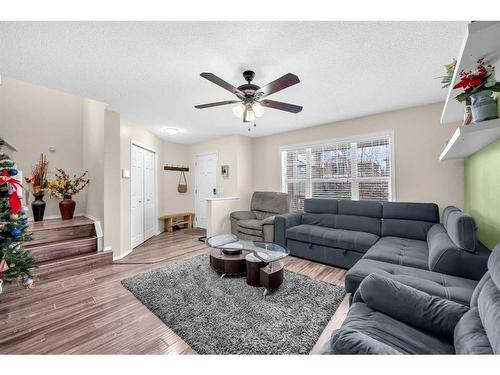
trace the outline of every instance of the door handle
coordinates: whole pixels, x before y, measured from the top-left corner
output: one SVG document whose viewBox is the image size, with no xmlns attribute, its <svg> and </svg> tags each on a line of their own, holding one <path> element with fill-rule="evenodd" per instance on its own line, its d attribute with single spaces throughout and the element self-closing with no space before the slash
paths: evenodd
<svg viewBox="0 0 500 375">
<path fill-rule="evenodd" d="M 216 188 L 213 188 L 213 195 L 216 195 Z"/>
</svg>

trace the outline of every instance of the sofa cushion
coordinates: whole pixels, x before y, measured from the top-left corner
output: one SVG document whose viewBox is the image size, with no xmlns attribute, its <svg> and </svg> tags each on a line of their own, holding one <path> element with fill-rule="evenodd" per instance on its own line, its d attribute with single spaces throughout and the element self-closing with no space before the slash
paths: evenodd
<svg viewBox="0 0 500 375">
<path fill-rule="evenodd" d="M 316 225 L 324 227 L 335 228 L 336 219 L 336 215 L 327 213 L 314 213 L 304 212 L 302 216 L 302 224 Z"/>
<path fill-rule="evenodd" d="M 430 203 L 415 203 L 393 202 L 383 202 L 383 217 L 381 231 L 382 236 L 389 236 L 409 238 L 425 241 L 427 236 L 428 231 L 432 225 L 439 222 L 439 211 L 437 205 Z"/>
<path fill-rule="evenodd" d="M 251 202 L 251 211 L 259 211 L 262 213 L 271 213 L 270 217 L 274 214 L 281 214 L 289 212 L 290 204 L 290 198 L 289 194 L 285 193 L 277 192 L 254 192 Z M 259 217 L 258 213 L 257 215 L 258 219 Z"/>
<path fill-rule="evenodd" d="M 350 329 L 342 328 L 333 333 L 331 339 L 324 345 L 322 354 L 360 354 L 364 355 L 373 354 L 385 355 L 396 354 L 404 354 L 389 346 L 361 332 Z"/>
<path fill-rule="evenodd" d="M 238 232 L 245 233 L 251 235 L 258 236 L 262 236 L 262 221 L 260 220 L 254 219 L 251 219 L 247 220 L 239 220 L 237 223 L 238 228 Z"/>
<path fill-rule="evenodd" d="M 469 305 L 473 291 L 478 282 L 476 281 L 415 268 L 368 259 L 361 259 L 346 273 L 345 284 L 346 292 L 354 294 L 362 280 L 371 273 L 376 273 L 390 277 L 407 285 L 428 293 L 432 295 L 444 298 L 467 305 Z"/>
<path fill-rule="evenodd" d="M 339 200 L 338 205 L 338 215 L 347 215 L 362 216 L 376 218 L 382 218 L 382 203 L 374 201 L 367 201 L 345 200 Z"/>
<path fill-rule="evenodd" d="M 353 231 L 321 227 L 312 225 L 304 224 L 288 229 L 286 233 L 287 238 L 307 243 L 315 244 L 360 252 L 365 252 L 380 238 L 376 235 L 364 232 Z"/>
<path fill-rule="evenodd" d="M 383 202 L 382 207 L 383 219 L 397 219 L 421 221 L 433 222 L 435 223 L 439 222 L 439 213 L 438 206 L 433 203 L 417 203 L 395 202 Z"/>
<path fill-rule="evenodd" d="M 347 330 L 360 332 L 404 354 L 454 354 L 454 347 L 449 343 L 423 331 L 413 327 L 372 309 L 363 303 L 355 303 L 350 307 L 348 315 L 340 331 Z M 335 347 L 338 339 L 339 331 L 333 333 L 331 345 Z"/>
<path fill-rule="evenodd" d="M 338 199 L 316 198 L 312 198 L 310 199 L 304 199 L 304 211 L 308 213 L 321 213 L 338 214 Z"/>
<path fill-rule="evenodd" d="M 382 206 L 381 202 L 365 201 L 339 200 L 338 205 L 338 214 L 335 218 L 335 228 L 355 231 L 368 232 L 380 236 L 381 232 L 381 226 Z"/>
<path fill-rule="evenodd" d="M 477 308 L 473 308 L 467 312 L 456 325 L 454 335 L 454 343 L 456 354 L 494 354 L 486 333 L 480 319 L 478 310 Z"/>
<path fill-rule="evenodd" d="M 472 252 L 476 250 L 478 244 L 477 233 L 477 227 L 474 219 L 470 216 L 458 210 L 453 210 L 448 213 L 447 216 L 445 228 L 449 236 L 455 245 L 461 249 Z"/>
<path fill-rule="evenodd" d="M 364 259 L 369 259 L 412 267 L 423 269 L 428 269 L 428 258 L 429 254 L 427 245 L 428 244 L 424 241 L 395 237 L 382 237 L 367 252 L 364 257 Z"/>
<path fill-rule="evenodd" d="M 487 259 L 490 255 L 490 251 L 481 245 L 477 247 L 476 253 L 472 253 L 464 250 L 456 246 L 449 236 L 444 226 L 440 224 L 435 224 L 429 231 L 427 235 L 427 241 L 429 249 L 429 255 L 428 270 L 471 279 L 478 280 L 485 274 L 487 267 L 486 268 Z"/>
</svg>

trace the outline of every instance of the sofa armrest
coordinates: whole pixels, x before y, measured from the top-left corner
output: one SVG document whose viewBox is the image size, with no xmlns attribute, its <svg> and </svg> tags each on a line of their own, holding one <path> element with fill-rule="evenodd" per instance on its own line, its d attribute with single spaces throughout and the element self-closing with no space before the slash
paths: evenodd
<svg viewBox="0 0 500 375">
<path fill-rule="evenodd" d="M 236 212 L 231 212 L 230 217 L 231 219 L 240 220 L 245 220 L 256 219 L 256 216 L 254 212 L 250 211 L 234 211 Z"/>
<path fill-rule="evenodd" d="M 429 270 L 435 272 L 461 277 L 474 280 L 478 280 L 487 272 L 487 265 L 488 257 L 492 253 L 479 242 L 476 244 L 476 250 L 472 252 L 457 247 L 449 236 L 444 226 L 440 224 L 435 224 L 429 231 L 427 235 L 427 239 L 429 251 Z"/>
<path fill-rule="evenodd" d="M 295 212 L 293 213 L 289 213 L 281 215 L 275 215 L 275 228 L 274 226 L 275 233 L 275 242 L 283 246 L 286 246 L 286 230 L 294 226 L 300 225 L 302 220 L 302 212 Z"/>
<path fill-rule="evenodd" d="M 262 225 L 274 225 L 275 223 L 275 216 L 271 216 L 266 218 L 261 221 Z"/>
<path fill-rule="evenodd" d="M 444 339 L 449 342 L 453 342 L 453 338 L 455 326 L 461 318 L 469 309 L 469 308 L 461 304 L 441 298 L 430 295 L 385 276 L 374 274 L 369 274 L 360 285 L 358 294 L 356 298 L 361 300 L 369 307 L 392 317 L 416 328 L 424 330 Z"/>
<path fill-rule="evenodd" d="M 382 354 L 386 355 L 391 354 L 402 354 L 393 348 L 361 332 L 355 330 L 341 328 L 336 331 L 333 334 L 330 341 L 324 346 L 322 354 Z"/>
</svg>

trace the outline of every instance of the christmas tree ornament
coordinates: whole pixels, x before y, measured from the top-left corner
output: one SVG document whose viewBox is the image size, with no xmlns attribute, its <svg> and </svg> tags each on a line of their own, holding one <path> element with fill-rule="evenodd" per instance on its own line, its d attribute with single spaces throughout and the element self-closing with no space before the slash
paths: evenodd
<svg viewBox="0 0 500 375">
<path fill-rule="evenodd" d="M 15 228 L 11 230 L 11 235 L 16 238 L 20 236 L 21 234 L 21 230 L 17 228 Z"/>
<path fill-rule="evenodd" d="M 18 220 L 19 217 L 18 214 L 11 214 L 10 218 L 13 220 Z"/>
<path fill-rule="evenodd" d="M 21 284 L 25 287 L 31 287 L 33 284 L 33 278 L 25 274 L 24 273 L 21 277 Z"/>
<path fill-rule="evenodd" d="M 21 210 L 22 212 L 27 213 L 29 210 L 28 206 L 23 206 Z"/>
<path fill-rule="evenodd" d="M 28 224 L 28 219 L 27 218 L 23 218 L 22 220 L 21 218 L 21 224 L 26 225 Z"/>
<path fill-rule="evenodd" d="M 9 171 L 10 176 L 16 176 L 18 174 L 18 170 L 14 168 L 11 168 Z"/>
<path fill-rule="evenodd" d="M 0 184 L 7 184 L 8 189 L 9 201 L 10 206 L 12 214 L 16 214 L 22 209 L 22 204 L 19 197 L 17 193 L 17 189 L 22 187 L 20 183 L 17 179 L 10 176 L 8 171 L 4 169 L 0 177 Z"/>
</svg>

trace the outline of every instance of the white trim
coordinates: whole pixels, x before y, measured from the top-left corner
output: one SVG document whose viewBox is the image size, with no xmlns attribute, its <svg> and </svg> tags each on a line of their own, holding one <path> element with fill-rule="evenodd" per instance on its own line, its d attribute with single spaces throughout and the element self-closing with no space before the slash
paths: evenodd
<svg viewBox="0 0 500 375">
<path fill-rule="evenodd" d="M 158 193 L 159 189 L 158 168 L 158 154 L 157 150 L 153 147 L 130 138 L 130 151 L 129 168 L 131 171 L 132 147 L 134 145 L 154 153 L 154 166 L 155 186 L 154 184 L 155 192 L 155 217 L 158 218 L 159 216 L 159 197 Z M 132 247 L 132 193 L 132 175 L 130 175 L 130 194 L 129 198 L 130 216 L 130 242 Z M 160 227 L 161 223 L 159 219 L 157 219 L 156 232 L 157 234 L 161 233 Z"/>
<path fill-rule="evenodd" d="M 282 192 L 287 193 L 289 188 L 285 182 L 288 182 L 284 168 L 286 161 L 284 156 L 284 152 L 310 149 L 316 146 L 327 145 L 332 145 L 344 143 L 355 143 L 369 141 L 373 139 L 386 138 L 389 140 L 389 147 L 391 155 L 391 170 L 389 190 L 390 201 L 397 201 L 396 192 L 396 178 L 395 155 L 394 128 L 378 132 L 357 135 L 353 135 L 345 137 L 332 139 L 322 140 L 304 143 L 300 143 L 280 146 L 281 172 L 280 184 Z M 306 152 L 307 159 L 305 195 L 306 198 L 311 196 L 311 189 L 312 181 L 310 159 L 309 152 Z M 351 200 L 359 200 L 359 192 L 356 186 L 353 186 Z M 352 165 L 356 168 L 355 154 L 352 152 L 353 161 Z"/>
<path fill-rule="evenodd" d="M 285 145 L 280 146 L 280 151 L 286 151 L 295 150 L 298 148 L 302 148 L 313 147 L 319 145 L 327 144 L 346 143 L 350 143 L 354 141 L 367 141 L 381 137 L 388 136 L 394 138 L 394 129 L 389 129 L 387 130 L 378 132 L 361 134 L 357 135 L 353 135 L 339 138 L 334 138 L 322 140 L 313 141 L 305 143 L 301 143 Z"/>
<path fill-rule="evenodd" d="M 113 254 L 113 261 L 119 260 L 125 257 L 130 254 L 133 250 L 132 248 L 128 250 L 124 253 L 116 256 Z"/>
<path fill-rule="evenodd" d="M 213 201 L 230 200 L 236 200 L 241 198 L 238 196 L 231 196 L 229 197 L 224 197 L 208 198 L 205 200 L 209 201 Z"/>
</svg>

